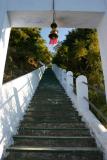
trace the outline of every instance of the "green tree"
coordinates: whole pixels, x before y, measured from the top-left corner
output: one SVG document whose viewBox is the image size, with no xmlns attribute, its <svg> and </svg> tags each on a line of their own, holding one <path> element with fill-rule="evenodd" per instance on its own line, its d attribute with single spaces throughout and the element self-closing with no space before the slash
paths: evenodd
<svg viewBox="0 0 107 160">
<path fill-rule="evenodd" d="M 105 117 L 107 116 L 107 109 L 106 100 L 104 94 L 104 86 L 102 69 L 101 64 L 100 53 L 98 41 L 97 31 L 94 29 L 76 29 L 72 31 L 66 36 L 66 38 L 63 42 L 61 47 L 59 49 L 58 47 L 57 53 L 52 61 L 61 67 L 65 68 L 68 70 L 74 71 L 73 72 L 75 77 L 82 74 L 87 76 L 89 85 L 89 100 L 102 112 Z M 91 111 L 96 115 L 99 120 L 103 122 L 103 123 L 107 128 L 107 124 L 104 120 L 95 109 L 90 107 Z M 65 54 L 63 48 L 65 46 L 69 47 L 68 48 L 68 53 Z M 65 63 L 65 59 L 67 59 L 68 57 L 68 63 Z M 65 57 L 62 55 L 66 55 Z"/>
<path fill-rule="evenodd" d="M 58 47 L 57 53 L 52 61 L 62 67 L 67 69 L 73 71 L 75 76 L 82 74 L 86 75 L 90 84 L 94 84 L 101 85 L 102 83 L 103 77 L 102 75 L 101 62 L 99 48 L 97 33 L 98 32 L 94 29 L 76 29 L 72 31 L 66 36 L 66 38 L 63 42 L 61 47 L 59 49 Z M 67 54 L 64 50 L 63 47 L 67 46 Z M 67 58 L 67 64 L 66 62 L 65 58 L 66 60 Z"/>
<path fill-rule="evenodd" d="M 36 27 L 34 28 L 13 28 L 11 31 L 11 33 L 9 43 L 7 58 L 6 63 L 4 76 L 4 80 L 5 82 L 27 73 L 39 67 L 41 63 L 40 62 L 40 61 L 45 64 L 49 64 L 51 61 L 52 56 L 51 55 L 48 49 L 45 44 L 45 39 L 44 41 L 40 34 L 41 29 Z"/>
</svg>

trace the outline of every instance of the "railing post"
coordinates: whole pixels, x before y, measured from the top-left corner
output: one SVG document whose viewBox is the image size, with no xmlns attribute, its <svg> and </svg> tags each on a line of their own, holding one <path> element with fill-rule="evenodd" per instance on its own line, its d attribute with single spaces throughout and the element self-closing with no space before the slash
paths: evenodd
<svg viewBox="0 0 107 160">
<path fill-rule="evenodd" d="M 60 83 L 62 79 L 62 70 L 63 69 L 59 68 L 59 79 Z"/>
<path fill-rule="evenodd" d="M 89 110 L 89 105 L 88 101 L 85 100 L 86 97 L 88 100 L 88 85 L 86 85 L 87 83 L 87 78 L 85 76 L 81 75 L 77 77 L 76 81 L 76 85 L 77 97 L 77 103 L 79 108 L 80 106 L 80 109 L 87 110 Z"/>
<path fill-rule="evenodd" d="M 63 69 L 61 67 L 61 77 L 60 81 L 62 86 L 63 86 Z"/>
<path fill-rule="evenodd" d="M 60 67 L 56 66 L 56 75 L 59 80 L 59 68 Z"/>
<path fill-rule="evenodd" d="M 53 70 L 56 75 L 56 66 L 57 65 L 53 64 Z"/>
<path fill-rule="evenodd" d="M 58 66 L 57 71 L 58 69 L 57 77 L 60 82 L 60 68 Z"/>
<path fill-rule="evenodd" d="M 56 76 L 56 65 L 54 63 L 52 66 L 52 69 L 54 72 Z"/>
<path fill-rule="evenodd" d="M 66 74 L 67 76 L 66 71 L 64 68 L 62 71 L 62 85 L 65 90 L 66 90 Z"/>
<path fill-rule="evenodd" d="M 0 85 L 0 107 L 2 104 L 3 99 L 2 94 L 2 85 Z"/>
<path fill-rule="evenodd" d="M 70 98 L 71 98 L 73 91 L 73 73 L 70 71 L 68 71 L 67 74 L 67 81 L 66 79 L 67 83 L 67 93 Z"/>
</svg>

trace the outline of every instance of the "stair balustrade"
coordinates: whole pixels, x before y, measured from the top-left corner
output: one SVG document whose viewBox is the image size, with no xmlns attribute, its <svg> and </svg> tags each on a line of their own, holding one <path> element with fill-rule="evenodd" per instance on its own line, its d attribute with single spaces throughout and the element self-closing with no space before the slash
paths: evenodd
<svg viewBox="0 0 107 160">
<path fill-rule="evenodd" d="M 17 133 L 17 129 L 19 125 L 19 123 L 22 119 L 24 114 L 35 91 L 43 74 L 45 70 L 45 66 L 42 66 L 42 67 L 30 73 L 20 77 L 16 79 L 4 84 L 0 92 L 0 159 L 1 159 L 3 152 L 9 145 L 13 143 L 12 139 L 12 135 L 16 134 Z"/>
<path fill-rule="evenodd" d="M 77 77 L 73 77 L 73 73 L 70 71 L 66 71 L 54 64 L 53 65 L 53 70 L 57 78 L 60 82 L 60 83 L 65 90 L 66 93 L 70 98 L 73 103 L 75 108 L 77 109 L 79 113 L 83 118 L 87 125 L 93 133 L 96 139 L 97 143 L 100 148 L 102 147 L 103 153 L 104 151 L 105 159 L 106 160 L 107 160 L 107 130 L 100 121 L 90 109 L 91 107 L 101 118 L 102 119 L 106 122 L 107 122 L 107 118 L 103 116 L 101 112 L 96 108 L 95 104 L 94 104 L 89 100 L 88 89 L 89 88 L 93 89 L 98 92 L 102 92 L 97 88 L 97 90 L 94 86 L 94 88 L 88 84 L 87 77 L 86 77 L 83 75 L 81 75 Z M 74 80 L 74 78 L 76 83 L 75 85 Z M 64 80 L 65 78 L 65 82 Z M 75 89 L 75 93 L 74 91 Z"/>
</svg>

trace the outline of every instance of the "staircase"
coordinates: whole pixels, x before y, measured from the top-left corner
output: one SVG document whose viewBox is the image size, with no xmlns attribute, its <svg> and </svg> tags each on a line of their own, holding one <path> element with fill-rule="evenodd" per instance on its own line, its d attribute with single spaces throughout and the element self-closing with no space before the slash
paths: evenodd
<svg viewBox="0 0 107 160">
<path fill-rule="evenodd" d="M 13 136 L 14 141 L 13 145 L 7 149 L 7 157 L 3 160 L 103 160 L 102 152 L 100 152 L 96 145 L 95 139 L 90 135 L 90 131 L 85 125 L 85 123 L 81 121 L 81 116 L 79 116 L 77 111 L 72 107 L 72 103 L 66 95 L 63 89 L 55 77 L 51 69 L 47 69 L 44 74 L 42 79 L 29 107 L 24 117 L 24 119 L 21 123 L 18 131 L 18 135 Z"/>
</svg>

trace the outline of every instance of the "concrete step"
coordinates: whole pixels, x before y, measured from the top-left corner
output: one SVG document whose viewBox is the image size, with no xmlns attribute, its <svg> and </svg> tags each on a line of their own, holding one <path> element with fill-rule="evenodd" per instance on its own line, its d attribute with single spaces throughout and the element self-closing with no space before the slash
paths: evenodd
<svg viewBox="0 0 107 160">
<path fill-rule="evenodd" d="M 67 122 L 61 123 L 60 122 L 56 123 L 49 122 L 49 123 L 44 122 L 30 123 L 24 123 L 22 122 L 20 126 L 23 127 L 36 127 L 38 128 L 41 127 L 39 128 L 43 127 L 42 128 L 46 127 L 44 128 L 49 127 L 61 127 L 62 128 L 71 127 L 75 128 L 73 127 L 81 128 L 85 127 L 85 123 L 81 122 L 82 123 L 75 123 L 77 122 L 73 123 L 71 122 L 67 123 L 69 122 L 65 123 Z"/>
<path fill-rule="evenodd" d="M 38 106 L 43 107 L 43 105 L 45 109 L 45 107 L 58 108 L 62 108 L 61 107 L 65 109 L 68 109 L 75 110 L 75 108 L 73 108 L 71 103 L 65 103 L 61 104 L 55 103 L 57 104 L 53 104 L 49 103 L 51 104 L 45 104 L 45 106 L 43 104 L 38 104 Z M 30 105 L 31 107 L 29 108 L 33 107 L 31 108 L 35 107 L 33 108 L 37 107 L 33 105 L 36 104 L 36 100 L 31 102 L 30 101 Z M 51 101 L 50 97 L 48 100 L 49 101 Z"/>
<path fill-rule="evenodd" d="M 59 107 L 56 106 L 52 107 L 51 105 L 47 106 L 48 105 L 43 105 L 37 104 L 39 105 L 35 104 L 34 106 L 32 105 L 34 107 L 29 107 L 27 110 L 27 112 L 31 111 L 38 112 L 36 111 L 40 112 L 38 111 L 45 112 L 58 112 L 62 113 L 60 112 L 65 113 L 63 112 L 67 113 L 68 113 L 68 112 L 73 114 L 74 112 L 74 114 L 77 113 L 79 113 L 74 109 L 69 107 L 68 109 L 66 105 L 62 107 L 58 106 Z"/>
<path fill-rule="evenodd" d="M 89 129 L 83 128 L 46 128 L 42 129 L 38 128 L 27 127 L 25 128 L 20 128 L 18 132 L 18 135 L 24 135 L 39 136 L 90 136 L 90 132 Z"/>
<path fill-rule="evenodd" d="M 42 116 L 38 117 L 40 116 L 36 116 L 34 117 L 25 117 L 23 122 L 32 122 L 32 123 L 40 121 L 45 121 L 56 122 L 60 122 L 58 121 L 63 122 L 67 121 L 76 122 L 80 122 L 81 120 L 81 118 L 77 117 L 78 118 L 69 116 L 68 117 L 66 116 L 60 116 L 62 117 L 58 116 L 60 117 L 56 116 L 57 117 L 51 116 Z"/>
<path fill-rule="evenodd" d="M 93 147 L 90 148 L 90 147 L 58 147 L 29 147 L 23 146 L 19 147 L 15 146 L 17 147 L 10 147 L 8 150 L 8 152 L 10 152 L 9 156 L 3 160 L 103 160 L 103 156 L 102 154 L 97 148 Z"/>
<path fill-rule="evenodd" d="M 60 106 L 60 104 L 64 105 L 68 105 L 69 103 L 70 102 L 66 102 L 59 100 L 61 101 L 57 100 L 46 100 L 48 101 L 44 100 L 37 100 L 39 101 L 36 100 L 34 104 L 36 105 L 43 104 L 43 105 L 50 104 L 50 105 L 53 104 L 59 104 Z M 71 105 L 72 105 L 72 104 L 71 103 Z"/>
<path fill-rule="evenodd" d="M 46 118 L 55 119 L 63 119 L 61 118 L 65 119 L 69 119 L 73 120 L 78 119 L 76 120 L 81 120 L 81 116 L 76 116 L 68 114 L 69 115 L 63 114 L 65 113 L 61 114 L 57 114 L 59 113 L 54 114 L 50 113 L 51 114 L 47 113 L 44 112 L 44 114 L 40 114 L 40 115 L 37 114 L 33 115 L 35 114 L 31 115 L 26 114 L 24 117 L 24 119 L 31 120 L 35 120 L 40 118 L 41 119 L 48 119 Z"/>
<path fill-rule="evenodd" d="M 96 147 L 95 139 L 90 136 L 73 136 L 69 137 L 63 136 L 34 136 L 22 135 L 18 135 L 13 137 L 14 141 L 14 146 L 24 146 L 22 145 L 33 147 L 47 147 L 45 146 L 50 147 Z"/>
<path fill-rule="evenodd" d="M 47 97 L 50 99 L 56 99 L 61 100 L 65 101 L 63 100 L 68 101 L 70 101 L 71 104 L 70 98 L 66 96 L 68 95 L 63 94 L 65 95 L 54 95 L 53 98 L 52 97 L 50 94 L 46 95 L 47 94 L 42 94 L 42 98 L 45 99 L 47 99 Z M 36 100 L 41 99 L 41 94 L 37 95 L 34 97 L 35 100 L 38 99 Z"/>
<path fill-rule="evenodd" d="M 38 113 L 39 115 L 44 115 L 44 114 L 47 114 L 47 115 L 54 115 L 55 116 L 55 115 L 63 115 L 63 114 L 67 116 L 79 116 L 79 117 L 82 117 L 78 115 L 78 112 L 77 111 L 73 111 L 73 110 L 65 110 L 65 109 L 64 110 L 58 109 L 57 110 L 52 110 L 50 109 L 50 110 L 44 109 L 44 110 L 38 110 L 38 108 L 35 107 L 34 109 L 32 107 L 30 110 L 26 111 L 25 116 L 27 115 L 33 114 L 35 117 Z M 34 114 L 33 113 L 34 113 Z"/>
<path fill-rule="evenodd" d="M 69 105 L 65 104 L 67 105 L 62 104 L 58 105 L 60 104 L 37 104 L 39 105 L 35 104 L 30 104 L 32 105 L 28 107 L 27 110 L 28 111 L 43 111 L 41 110 L 45 111 L 58 112 L 62 113 L 60 112 L 64 113 L 62 112 L 69 113 L 69 112 L 72 113 L 78 113 L 77 110 L 72 107 L 72 105 Z"/>
<path fill-rule="evenodd" d="M 36 99 L 38 97 L 43 97 L 41 96 L 45 97 L 47 95 L 47 97 L 51 98 L 53 97 L 52 96 L 54 97 L 59 97 L 59 95 L 63 97 L 63 99 L 67 98 L 68 100 L 69 98 L 65 92 L 63 91 L 65 90 L 59 91 L 56 89 L 55 90 L 51 89 L 48 90 L 47 94 L 46 93 L 44 88 L 44 90 L 42 89 L 43 90 L 38 90 L 37 89 L 36 94 L 33 98 L 34 99 L 35 98 Z M 52 95 L 51 97 L 50 96 L 52 92 Z"/>
<path fill-rule="evenodd" d="M 62 123 L 67 123 L 72 125 L 73 127 L 77 126 L 81 125 L 79 126 L 85 125 L 85 123 L 78 120 L 77 119 L 75 120 L 69 119 L 71 120 L 67 119 L 57 119 L 59 120 L 55 119 L 50 119 L 46 118 L 48 119 L 37 119 L 34 121 L 24 120 L 19 124 L 24 125 L 25 124 L 26 125 L 27 123 L 28 127 L 30 125 L 31 126 L 36 125 L 41 123 L 43 123 L 41 124 L 46 123 L 50 124 L 49 123 L 51 124 L 56 123 L 54 124 L 59 123 L 57 124 Z"/>
<path fill-rule="evenodd" d="M 77 112 L 75 113 L 67 111 L 68 112 L 61 111 L 63 112 L 59 111 L 51 111 L 47 110 L 49 111 L 30 111 L 26 112 L 26 115 L 25 113 L 24 118 L 27 117 L 36 117 L 38 115 L 42 116 L 46 115 L 51 116 L 59 116 L 57 115 L 62 116 L 64 115 L 69 117 L 69 116 L 72 117 L 77 117 L 81 118 L 81 116 L 79 116 Z M 64 114 L 64 113 L 65 113 L 66 114 Z"/>
<path fill-rule="evenodd" d="M 56 103 L 62 102 L 62 104 L 65 103 L 63 104 L 67 103 L 69 104 L 70 103 L 71 105 L 71 101 L 68 99 L 64 99 L 63 97 L 57 98 L 56 98 L 52 97 L 54 98 L 50 97 L 47 98 L 41 97 L 36 98 L 35 96 L 34 100 L 35 98 L 35 103 L 39 103 L 44 102 L 45 104 L 46 100 L 48 102 L 53 102 L 51 101 L 55 102 L 53 101 L 58 102 Z"/>
<path fill-rule="evenodd" d="M 57 104 L 59 103 L 54 104 L 50 103 L 51 104 L 42 104 L 38 103 L 38 106 L 34 101 L 32 104 L 31 102 L 28 108 L 28 109 L 32 108 L 33 109 L 37 109 L 37 106 L 39 111 L 39 106 L 41 108 L 48 109 L 46 108 L 51 109 L 49 108 L 53 109 L 57 109 L 61 111 L 62 108 L 62 110 L 71 111 L 75 111 L 77 110 L 73 107 L 72 106 L 71 104 L 66 104 L 68 103 L 64 104 L 65 103 L 61 104 Z"/>
</svg>

